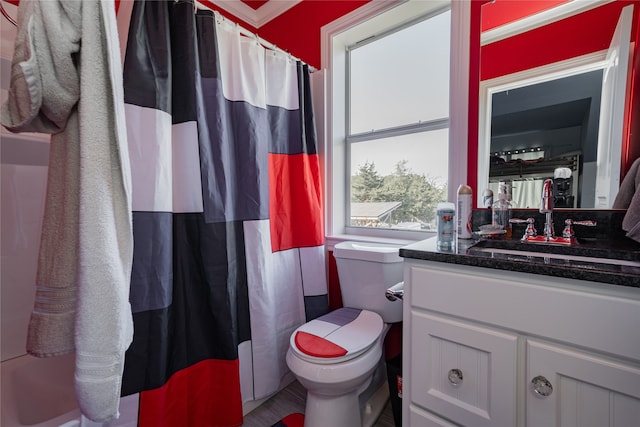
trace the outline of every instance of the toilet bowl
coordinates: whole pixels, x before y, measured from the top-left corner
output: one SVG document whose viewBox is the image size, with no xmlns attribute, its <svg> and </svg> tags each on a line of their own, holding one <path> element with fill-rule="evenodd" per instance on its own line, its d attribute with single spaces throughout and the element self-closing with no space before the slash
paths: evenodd
<svg viewBox="0 0 640 427">
<path fill-rule="evenodd" d="M 372 425 L 386 403 L 388 392 L 385 382 L 383 351 L 384 338 L 392 322 L 402 321 L 402 303 L 388 301 L 385 297 L 386 289 L 402 280 L 402 259 L 398 255 L 399 246 L 366 244 L 353 242 L 344 242 L 335 246 L 334 254 L 337 264 L 344 307 L 306 323 L 294 331 L 290 338 L 290 346 L 286 356 L 287 365 L 307 392 L 305 415 L 305 427 L 351 427 Z"/>
</svg>

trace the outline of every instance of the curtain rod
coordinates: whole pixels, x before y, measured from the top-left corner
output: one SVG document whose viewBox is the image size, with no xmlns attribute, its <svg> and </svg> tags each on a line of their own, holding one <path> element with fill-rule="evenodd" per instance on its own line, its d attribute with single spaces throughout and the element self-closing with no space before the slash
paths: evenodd
<svg viewBox="0 0 640 427">
<path fill-rule="evenodd" d="M 292 55 L 291 53 L 280 48 L 274 44 L 264 39 L 257 34 L 250 31 L 239 24 L 224 16 L 218 11 L 214 10 L 210 7 L 197 0 L 194 0 L 195 7 L 198 9 L 212 11 L 216 16 L 228 21 L 234 24 L 239 30 L 242 35 L 252 38 L 256 39 L 263 47 L 288 55 L 292 59 L 301 62 L 308 65 L 310 72 L 314 72 L 318 70 L 317 69 L 298 58 Z"/>
</svg>

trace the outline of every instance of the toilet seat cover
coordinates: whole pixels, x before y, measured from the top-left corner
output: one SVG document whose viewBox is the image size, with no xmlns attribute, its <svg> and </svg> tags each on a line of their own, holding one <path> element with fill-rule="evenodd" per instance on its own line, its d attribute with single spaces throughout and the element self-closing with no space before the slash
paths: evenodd
<svg viewBox="0 0 640 427">
<path fill-rule="evenodd" d="M 311 321 L 297 328 L 291 336 L 289 345 L 299 358 L 315 363 L 329 364 L 347 361 L 365 352 L 376 342 L 383 330 L 384 325 L 382 319 L 377 313 L 365 310 L 349 308 L 341 308 Z"/>
</svg>

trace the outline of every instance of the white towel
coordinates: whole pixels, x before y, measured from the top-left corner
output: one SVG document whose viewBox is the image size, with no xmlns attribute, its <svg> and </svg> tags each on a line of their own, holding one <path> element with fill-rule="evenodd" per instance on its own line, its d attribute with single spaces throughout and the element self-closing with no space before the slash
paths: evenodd
<svg viewBox="0 0 640 427">
<path fill-rule="evenodd" d="M 125 352 L 132 340 L 133 322 L 128 299 L 133 250 L 130 192 L 130 175 L 125 123 L 121 65 L 113 0 L 37 0 L 20 2 L 16 43 L 8 103 L 2 109 L 2 122 L 9 130 L 53 133 L 49 167 L 49 177 L 37 280 L 37 294 L 28 334 L 28 352 L 43 357 L 76 351 L 76 393 L 82 413 L 95 422 L 105 422 L 118 417 L 120 392 Z"/>
<path fill-rule="evenodd" d="M 18 28 L 11 73 L 11 83 L 7 103 L 3 106 L 1 119 L 4 126 L 12 132 L 32 131 L 52 134 L 50 151 L 45 211 L 38 264 L 36 299 L 28 332 L 27 351 L 40 358 L 74 352 L 75 346 L 73 338 L 77 287 L 77 265 L 79 246 L 79 206 L 80 202 L 79 151 L 77 116 L 77 104 L 80 97 L 80 79 L 73 59 L 80 49 L 80 4 L 68 8 L 63 15 L 56 8 L 53 15 L 45 17 L 50 11 L 40 6 L 55 7 L 58 3 L 20 2 L 18 13 Z"/>
</svg>

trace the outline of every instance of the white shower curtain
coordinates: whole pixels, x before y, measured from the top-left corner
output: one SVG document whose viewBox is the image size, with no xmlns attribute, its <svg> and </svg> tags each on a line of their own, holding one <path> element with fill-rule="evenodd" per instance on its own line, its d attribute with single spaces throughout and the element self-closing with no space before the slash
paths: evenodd
<svg viewBox="0 0 640 427">
<path fill-rule="evenodd" d="M 285 360 L 290 335 L 298 325 L 328 310 L 324 256 L 324 238 L 319 165 L 310 94 L 308 67 L 286 54 L 266 49 L 254 38 L 243 36 L 234 24 L 208 11 L 195 12 L 191 1 L 136 2 L 133 9 L 125 65 L 125 90 L 133 180 L 134 258 L 131 292 L 135 331 L 134 340 L 126 357 L 123 394 L 140 393 L 140 425 L 159 426 L 192 425 L 239 425 L 242 421 L 242 402 L 266 397 L 280 389 L 288 372 Z"/>
</svg>

